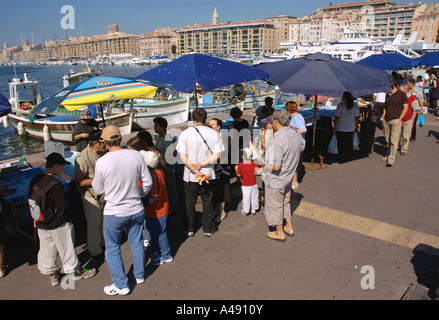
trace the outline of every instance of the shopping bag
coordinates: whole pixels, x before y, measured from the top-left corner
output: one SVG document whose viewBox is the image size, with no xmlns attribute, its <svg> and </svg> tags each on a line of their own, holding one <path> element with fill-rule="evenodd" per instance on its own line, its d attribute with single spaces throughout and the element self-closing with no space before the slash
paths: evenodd
<svg viewBox="0 0 439 320">
<path fill-rule="evenodd" d="M 424 115 L 422 114 L 420 114 L 418 120 L 420 128 L 421 127 L 425 126 L 424 125 Z"/>
<path fill-rule="evenodd" d="M 331 154 L 338 154 L 337 139 L 336 134 L 333 134 L 333 135 L 328 147 L 327 152 Z"/>
<path fill-rule="evenodd" d="M 359 133 L 355 132 L 353 134 L 353 150 L 357 150 L 358 152 L 359 148 L 359 143 L 358 134 Z"/>
</svg>

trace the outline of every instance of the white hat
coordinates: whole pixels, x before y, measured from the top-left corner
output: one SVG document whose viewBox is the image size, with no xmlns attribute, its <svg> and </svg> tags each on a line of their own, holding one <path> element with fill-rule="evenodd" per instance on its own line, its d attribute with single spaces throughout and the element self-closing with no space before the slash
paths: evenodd
<svg viewBox="0 0 439 320">
<path fill-rule="evenodd" d="M 251 159 L 253 154 L 252 150 L 249 148 L 245 148 L 241 151 L 243 151 L 243 157 L 246 159 Z"/>
<path fill-rule="evenodd" d="M 156 153 L 151 151 L 147 151 L 141 150 L 140 152 L 142 155 L 148 167 L 154 169 L 158 166 L 159 162 L 159 158 Z"/>
</svg>

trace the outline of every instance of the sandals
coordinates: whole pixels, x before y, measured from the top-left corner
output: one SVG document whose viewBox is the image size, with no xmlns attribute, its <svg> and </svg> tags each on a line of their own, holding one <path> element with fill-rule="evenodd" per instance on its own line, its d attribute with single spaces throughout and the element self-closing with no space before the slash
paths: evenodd
<svg viewBox="0 0 439 320">
<path fill-rule="evenodd" d="M 285 225 L 283 229 L 286 235 L 290 237 L 293 237 L 295 234 L 293 228 L 290 229 Z"/>
<path fill-rule="evenodd" d="M 286 240 L 286 239 L 285 235 L 283 235 L 279 236 L 276 232 L 268 232 L 267 235 L 267 237 L 273 240 L 279 241 L 281 242 L 285 242 Z"/>
</svg>

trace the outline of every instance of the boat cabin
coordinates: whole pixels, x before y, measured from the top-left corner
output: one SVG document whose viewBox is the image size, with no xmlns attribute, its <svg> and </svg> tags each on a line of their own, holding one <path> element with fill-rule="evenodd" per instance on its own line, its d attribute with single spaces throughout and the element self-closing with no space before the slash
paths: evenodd
<svg viewBox="0 0 439 320">
<path fill-rule="evenodd" d="M 9 81 L 9 92 L 10 98 L 9 100 L 12 106 L 13 111 L 16 112 L 20 111 L 25 112 L 29 112 L 33 107 L 37 105 L 43 101 L 40 90 L 40 85 L 38 81 L 34 80 L 29 80 L 26 73 L 24 73 L 24 79 L 15 78 Z"/>
</svg>

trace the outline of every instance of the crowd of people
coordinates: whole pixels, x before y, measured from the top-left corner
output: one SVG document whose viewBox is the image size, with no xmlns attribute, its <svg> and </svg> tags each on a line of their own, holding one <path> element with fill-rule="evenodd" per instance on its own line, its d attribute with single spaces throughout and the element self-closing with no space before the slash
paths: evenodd
<svg viewBox="0 0 439 320">
<path fill-rule="evenodd" d="M 150 258 L 153 264 L 159 266 L 173 261 L 167 234 L 168 216 L 182 215 L 182 229 L 188 237 L 194 237 L 196 203 L 200 195 L 202 205 L 201 224 L 205 239 L 212 237 L 220 222 L 227 218 L 226 204 L 231 201 L 231 178 L 236 177 L 241 184 L 242 196 L 242 214 L 246 216 L 263 212 L 269 229 L 266 235 L 269 239 L 282 242 L 294 235 L 291 212 L 291 193 L 299 188 L 298 172 L 305 148 L 307 130 L 304 119 L 298 111 L 299 105 L 294 101 L 287 102 L 284 109 L 274 110 L 272 98 L 267 98 L 264 105 L 256 110 L 255 124 L 261 129 L 256 134 L 248 121 L 242 118 L 242 111 L 237 107 L 230 111 L 232 120 L 224 130 L 226 122 L 215 118 L 208 120 L 206 111 L 200 107 L 192 112 L 193 125 L 184 130 L 176 138 L 169 134 L 167 120 L 160 117 L 154 119 L 155 140 L 146 129 L 127 141 L 126 148 L 122 147 L 122 137 L 117 127 L 108 126 L 101 130 L 91 123 L 90 111 L 86 110 L 81 117 L 81 122 L 71 138 L 81 144 L 81 151 L 75 162 L 75 183 L 81 195 L 87 227 L 87 248 L 92 258 L 107 262 L 112 283 L 103 289 L 107 295 L 127 295 L 130 290 L 121 253 L 121 238 L 125 231 L 133 256 L 133 271 L 137 284 L 144 283 L 145 248 L 152 246 L 156 250 Z M 96 270 L 81 267 L 74 246 L 74 228 L 66 209 L 67 202 L 60 183 L 48 190 L 42 219 L 35 222 L 39 237 L 38 268 L 42 274 L 49 275 L 53 286 L 60 284 L 60 273 L 73 274 L 75 280 L 86 279 L 95 276 Z M 423 112 L 424 94 L 417 80 L 408 78 L 405 84 L 393 80 L 390 94 L 376 93 L 374 97 L 371 118 L 378 128 L 384 128 L 387 143 L 386 166 L 393 166 L 398 147 L 402 156 L 408 152 L 408 144 L 416 139 L 416 118 Z M 343 162 L 353 154 L 353 133 L 359 129 L 359 107 L 350 93 L 346 91 L 336 109 L 334 127 L 338 142 L 338 156 Z M 64 165 L 69 164 L 60 154 L 53 153 L 47 157 L 46 171 L 32 179 L 29 194 L 46 186 L 62 172 Z M 62 263 L 62 270 L 56 266 L 56 258 L 59 253 Z M 262 188 L 258 187 L 256 177 L 261 174 Z"/>
</svg>

